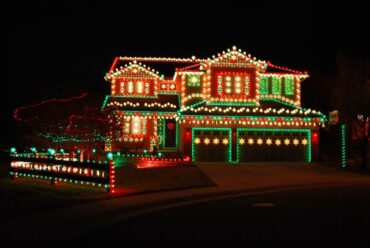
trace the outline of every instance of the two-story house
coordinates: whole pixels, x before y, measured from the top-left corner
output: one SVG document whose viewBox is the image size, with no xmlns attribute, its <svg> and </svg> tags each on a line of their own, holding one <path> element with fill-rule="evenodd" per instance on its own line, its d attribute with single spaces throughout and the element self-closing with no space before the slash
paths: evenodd
<svg viewBox="0 0 370 248">
<path fill-rule="evenodd" d="M 102 109 L 111 112 L 111 118 L 116 118 L 122 127 L 118 136 L 109 138 L 105 149 L 116 151 L 126 149 L 139 152 L 144 150 L 151 151 L 155 148 L 166 151 L 179 151 L 190 156 L 195 161 L 247 162 L 254 161 L 294 161 L 309 162 L 318 155 L 319 128 L 326 118 L 321 112 L 301 107 L 301 83 L 310 75 L 306 73 L 274 65 L 269 62 L 259 60 L 234 47 L 209 59 L 187 58 L 125 57 L 116 57 L 105 78 L 111 85 L 111 94 L 105 98 Z M 167 78 L 147 66 L 147 64 L 169 63 L 179 65 L 172 78 Z M 121 67 L 121 63 L 127 63 Z"/>
</svg>

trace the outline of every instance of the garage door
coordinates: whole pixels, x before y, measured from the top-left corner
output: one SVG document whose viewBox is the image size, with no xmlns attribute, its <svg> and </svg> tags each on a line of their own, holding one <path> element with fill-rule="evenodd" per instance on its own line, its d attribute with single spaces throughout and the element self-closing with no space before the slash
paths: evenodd
<svg viewBox="0 0 370 248">
<path fill-rule="evenodd" d="M 310 130 L 302 129 L 298 130 L 290 129 L 237 129 L 237 156 L 239 162 L 266 161 L 288 161 L 311 162 L 311 143 Z"/>
<path fill-rule="evenodd" d="M 193 128 L 192 133 L 192 157 L 193 161 L 202 161 L 209 162 L 213 161 L 218 162 L 227 162 L 230 160 L 231 152 L 231 128 Z"/>
</svg>

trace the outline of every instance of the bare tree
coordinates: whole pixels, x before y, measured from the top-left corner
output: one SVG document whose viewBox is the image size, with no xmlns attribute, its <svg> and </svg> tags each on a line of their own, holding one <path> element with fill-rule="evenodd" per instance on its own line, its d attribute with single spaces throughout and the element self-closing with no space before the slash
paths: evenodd
<svg viewBox="0 0 370 248">
<path fill-rule="evenodd" d="M 108 114 L 100 110 L 100 103 L 96 102 L 94 97 L 88 99 L 87 95 L 82 97 L 74 97 L 67 101 L 62 99 L 46 100 L 40 103 L 33 104 L 26 107 L 21 107 L 16 110 L 14 116 L 18 123 L 18 129 L 20 133 L 20 143 L 29 148 L 34 146 L 40 149 L 54 148 L 58 149 L 62 148 L 67 151 L 80 153 L 80 158 L 84 157 L 90 160 L 92 149 L 101 150 L 104 148 L 105 139 L 115 133 L 114 130 L 120 127 L 118 119 L 116 123 L 114 118 L 109 118 Z"/>
<path fill-rule="evenodd" d="M 334 102 L 339 111 L 341 122 L 346 125 L 348 134 L 351 134 L 353 129 L 357 129 L 355 133 L 360 134 L 359 140 L 361 147 L 362 161 L 361 165 L 364 170 L 367 166 L 367 156 L 368 151 L 369 135 L 370 101 L 370 65 L 369 61 L 361 58 L 352 56 L 343 52 L 339 52 L 337 58 L 337 69 L 333 87 L 333 96 Z"/>
</svg>

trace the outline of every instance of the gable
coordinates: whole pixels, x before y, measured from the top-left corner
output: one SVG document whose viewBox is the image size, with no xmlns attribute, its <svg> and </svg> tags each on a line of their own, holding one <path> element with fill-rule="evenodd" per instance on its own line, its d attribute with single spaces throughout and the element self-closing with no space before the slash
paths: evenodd
<svg viewBox="0 0 370 248">
<path fill-rule="evenodd" d="M 127 64 L 123 67 L 118 68 L 114 71 L 107 74 L 105 78 L 108 81 L 119 78 L 136 79 L 160 79 L 159 73 L 147 66 L 140 63 L 138 64 L 135 62 Z"/>
<path fill-rule="evenodd" d="M 249 53 L 247 56 L 246 52 L 242 52 L 240 49 L 236 51 L 236 47 L 232 47 L 234 48 L 232 50 L 228 49 L 227 52 L 223 52 L 222 54 L 218 54 L 216 58 L 214 55 L 212 59 L 209 58 L 202 64 L 201 69 L 207 69 L 211 67 L 218 67 L 241 68 L 251 68 L 251 67 L 255 68 L 260 71 L 265 71 L 267 68 L 267 63 L 264 61 L 258 60 L 254 57 L 252 57 Z"/>
</svg>

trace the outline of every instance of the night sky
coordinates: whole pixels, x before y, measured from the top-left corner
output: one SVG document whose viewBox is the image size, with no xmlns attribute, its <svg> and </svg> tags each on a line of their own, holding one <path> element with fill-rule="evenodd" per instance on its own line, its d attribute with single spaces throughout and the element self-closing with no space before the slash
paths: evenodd
<svg viewBox="0 0 370 248">
<path fill-rule="evenodd" d="M 308 2 L 296 4 L 270 4 L 266 2 L 259 4 L 243 4 L 227 1 L 223 4 L 205 3 L 182 1 L 178 3 L 164 1 L 150 4 L 139 1 L 135 4 L 124 1 L 120 4 L 101 1 L 105 4 L 83 1 L 79 4 L 69 1 L 60 5 L 52 5 L 45 1 L 34 3 L 30 6 L 9 6 L 9 18 L 6 18 L 5 44 L 7 74 L 2 83 L 1 99 L 2 127 L 1 149 L 7 148 L 16 142 L 12 139 L 12 112 L 15 107 L 54 97 L 68 97 L 78 95 L 86 91 L 95 94 L 100 105 L 105 94 L 109 94 L 109 84 L 102 79 L 116 56 L 146 56 L 195 57 L 204 58 L 209 57 L 235 45 L 260 59 L 269 60 L 275 64 L 298 70 L 306 70 L 312 75 L 324 75 L 333 73 L 335 64 L 335 56 L 338 50 L 345 50 L 357 55 L 369 57 L 369 40 L 364 33 L 369 32 L 368 21 L 368 14 L 365 7 L 360 6 L 355 10 L 344 6 L 318 7 Z M 303 83 L 303 103 L 305 107 L 317 107 L 313 95 L 320 84 L 314 76 Z M 171 70 L 155 68 L 167 76 L 172 76 Z"/>
</svg>

